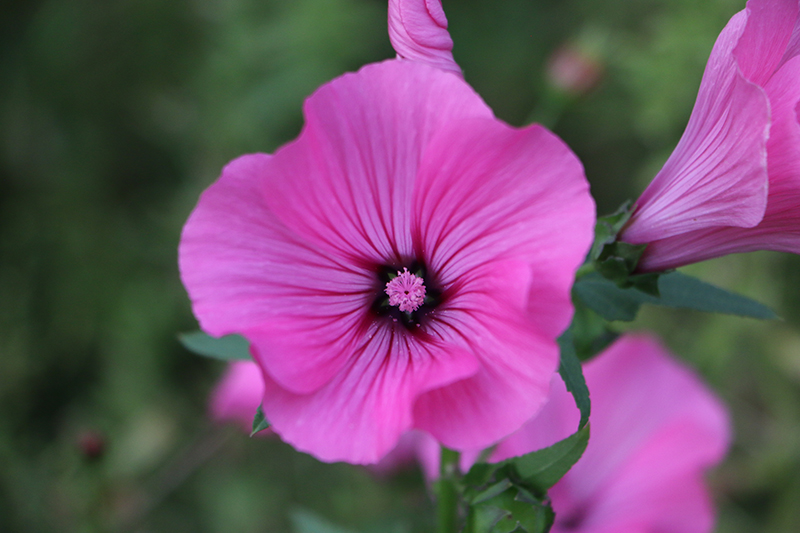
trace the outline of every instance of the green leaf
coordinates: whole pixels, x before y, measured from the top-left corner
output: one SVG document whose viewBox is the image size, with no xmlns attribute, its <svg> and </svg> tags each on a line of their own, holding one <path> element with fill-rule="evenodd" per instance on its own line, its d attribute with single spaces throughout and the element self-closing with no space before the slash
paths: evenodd
<svg viewBox="0 0 800 533">
<path fill-rule="evenodd" d="M 572 332 L 574 349 L 580 361 L 586 361 L 601 352 L 619 337 L 619 333 L 610 329 L 607 321 L 594 311 L 585 306 L 580 301 L 576 301 L 572 324 L 570 328 Z"/>
<path fill-rule="evenodd" d="M 291 522 L 295 533 L 356 533 L 352 530 L 343 528 L 335 525 L 307 510 L 297 509 L 290 514 Z"/>
<path fill-rule="evenodd" d="M 579 429 L 584 427 L 588 423 L 591 407 L 589 392 L 584 378 L 580 361 L 577 356 L 574 345 L 573 339 L 572 326 L 558 339 L 561 354 L 560 359 L 559 373 L 564 381 L 567 388 L 572 394 L 581 414 Z"/>
<path fill-rule="evenodd" d="M 178 334 L 178 339 L 183 346 L 188 350 L 196 354 L 225 361 L 242 360 L 250 360 L 249 343 L 245 338 L 239 335 L 229 335 L 218 338 L 215 338 L 201 331 L 185 333 Z"/>
<path fill-rule="evenodd" d="M 254 417 L 252 427 L 252 431 L 250 435 L 252 437 L 258 433 L 270 427 L 270 423 L 266 419 L 261 406 L 259 406 Z"/>
<path fill-rule="evenodd" d="M 669 307 L 691 309 L 709 312 L 713 312 L 767 320 L 777 319 L 778 317 L 770 308 L 761 303 L 741 295 L 730 292 L 687 275 L 677 272 L 673 272 L 659 277 L 660 302 L 647 302 Z"/>
<path fill-rule="evenodd" d="M 646 303 L 672 308 L 689 309 L 762 319 L 777 319 L 777 315 L 766 306 L 756 301 L 720 288 L 679 272 L 671 272 L 658 277 L 658 289 L 660 297 L 645 293 L 635 288 L 621 289 L 613 282 L 595 273 L 590 273 L 577 280 L 573 287 L 574 293 L 585 305 L 610 321 L 617 320 L 630 321 L 634 319 L 641 304 Z"/>
<path fill-rule="evenodd" d="M 596 273 L 590 273 L 575 281 L 573 292 L 581 302 L 607 320 L 612 321 L 630 321 L 634 320 L 642 303 L 647 295 L 635 289 L 622 289 L 614 282 Z"/>
<path fill-rule="evenodd" d="M 588 443 L 590 432 L 590 423 L 577 432 L 547 448 L 539 450 L 506 461 L 513 465 L 520 476 L 526 483 L 540 491 L 544 492 L 555 484 L 581 457 Z"/>
</svg>

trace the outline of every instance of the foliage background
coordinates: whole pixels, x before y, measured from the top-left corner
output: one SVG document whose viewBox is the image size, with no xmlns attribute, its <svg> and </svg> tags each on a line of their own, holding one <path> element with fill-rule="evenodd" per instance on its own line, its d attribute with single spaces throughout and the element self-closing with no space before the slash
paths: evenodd
<svg viewBox="0 0 800 533">
<path fill-rule="evenodd" d="M 197 328 L 177 275 L 176 250 L 180 229 L 199 195 L 229 160 L 245 152 L 273 150 L 299 132 L 302 100 L 322 83 L 346 71 L 393 55 L 386 33 L 384 0 L 117 0 L 9 0 L 0 19 L 0 439 L 0 532 L 74 531 L 317 532 L 319 517 L 355 531 L 425 531 L 430 504 L 414 469 L 391 478 L 346 465 L 323 465 L 272 439 L 243 437 L 237 428 L 216 427 L 206 419 L 206 397 L 223 365 L 187 353 L 176 342 L 175 333 Z M 563 42 L 574 41 L 594 53 L 606 70 L 599 87 L 567 108 L 553 127 L 582 158 L 602 215 L 642 190 L 674 146 L 686 122 L 711 45 L 730 16 L 745 6 L 743 0 L 445 0 L 456 56 L 470 82 L 505 121 L 519 125 L 541 107 L 547 86 L 544 74 L 547 59 Z M 800 266 L 798 257 L 762 253 L 721 259 L 687 269 L 705 279 L 762 300 L 785 318 L 772 324 L 728 317 L 647 309 L 633 327 L 655 329 L 673 350 L 700 371 L 732 408 L 737 438 L 728 460 L 710 478 L 720 510 L 719 533 L 794 533 L 800 524 Z M 103 437 L 104 453 L 93 460 L 85 452 L 93 434 Z"/>
</svg>

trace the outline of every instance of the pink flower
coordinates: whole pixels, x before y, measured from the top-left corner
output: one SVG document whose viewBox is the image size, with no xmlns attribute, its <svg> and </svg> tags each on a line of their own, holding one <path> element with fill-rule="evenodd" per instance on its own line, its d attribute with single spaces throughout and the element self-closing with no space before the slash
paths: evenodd
<svg viewBox="0 0 800 533">
<path fill-rule="evenodd" d="M 571 320 L 570 286 L 591 242 L 595 208 L 579 161 L 561 141 L 539 125 L 517 130 L 497 120 L 479 96 L 458 77 L 419 62 L 394 60 L 366 66 L 320 87 L 304 104 L 305 126 L 299 137 L 271 155 L 255 154 L 234 159 L 201 198 L 184 229 L 179 249 L 180 271 L 202 329 L 215 337 L 238 332 L 247 338 L 264 378 L 263 412 L 283 440 L 326 461 L 374 463 L 394 447 L 402 433 L 415 427 L 427 431 L 452 449 L 483 448 L 519 428 L 544 403 L 560 355 L 555 340 Z M 387 282 L 406 271 L 422 280 L 424 299 L 412 312 L 390 304 Z"/>
<path fill-rule="evenodd" d="M 696 375 L 673 359 L 657 341 L 645 335 L 626 335 L 585 366 L 584 370 L 592 401 L 591 437 L 583 458 L 548 492 L 557 517 L 551 533 L 632 533 L 656 531 L 660 533 L 706 533 L 712 530 L 714 511 L 703 479 L 704 471 L 722 460 L 729 445 L 730 431 L 726 409 Z M 538 415 L 497 446 L 489 460 L 499 461 L 549 446 L 573 433 L 581 417 L 562 381 L 556 376 L 552 381 L 552 397 Z M 438 459 L 425 450 L 432 445 L 428 441 L 423 448 L 426 472 L 437 474 Z M 473 461 L 477 455 L 472 453 L 466 466 Z"/>
<path fill-rule="evenodd" d="M 750 0 L 745 10 L 734 16 L 719 37 L 712 51 L 686 131 L 668 161 L 639 199 L 633 216 L 620 237 L 625 242 L 648 245 L 639 266 L 642 271 L 662 270 L 732 253 L 765 249 L 798 253 L 800 249 L 800 43 L 800 22 L 798 0 Z"/>
<path fill-rule="evenodd" d="M 213 419 L 219 421 L 235 421 L 249 433 L 252 427 L 253 418 L 262 400 L 264 385 L 261 371 L 255 363 L 250 361 L 236 361 L 229 364 L 224 374 L 211 393 L 209 403 L 210 414 Z"/>
<path fill-rule="evenodd" d="M 461 74 L 461 70 L 453 58 L 452 52 L 453 42 L 447 30 L 447 20 L 440 0 L 389 0 L 388 30 L 391 42 L 399 58 L 422 62 L 441 69 Z"/>
</svg>

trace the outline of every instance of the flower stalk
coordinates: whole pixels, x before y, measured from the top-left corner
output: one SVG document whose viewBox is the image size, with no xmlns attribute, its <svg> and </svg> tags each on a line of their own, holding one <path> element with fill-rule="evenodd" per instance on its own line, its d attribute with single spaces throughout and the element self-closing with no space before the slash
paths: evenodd
<svg viewBox="0 0 800 533">
<path fill-rule="evenodd" d="M 460 476 L 459 467 L 460 453 L 441 446 L 440 477 L 434 486 L 437 498 L 437 533 L 458 533 L 458 505 L 459 495 L 457 485 Z"/>
</svg>

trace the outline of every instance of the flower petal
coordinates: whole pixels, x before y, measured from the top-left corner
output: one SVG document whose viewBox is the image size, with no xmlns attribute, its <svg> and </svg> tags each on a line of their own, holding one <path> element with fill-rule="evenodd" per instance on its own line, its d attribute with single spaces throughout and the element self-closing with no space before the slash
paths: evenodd
<svg viewBox="0 0 800 533">
<path fill-rule="evenodd" d="M 755 228 L 715 227 L 651 242 L 640 261 L 639 269 L 643 271 L 658 271 L 733 253 L 761 250 L 770 250 L 794 253 L 800 253 L 800 162 L 800 121 L 798 117 L 800 110 L 800 57 L 795 57 L 780 68 L 765 87 L 770 99 L 773 118 L 768 148 L 769 190 L 767 209 L 762 221 Z"/>
<path fill-rule="evenodd" d="M 347 366 L 327 384 L 311 394 L 295 394 L 283 388 L 266 375 L 263 409 L 275 432 L 299 450 L 307 452 L 324 461 L 345 461 L 358 464 L 375 463 L 396 445 L 401 434 L 412 426 L 411 406 L 418 394 L 473 374 L 477 368 L 477 360 L 469 352 L 453 347 L 448 347 L 429 339 L 424 342 L 402 330 L 402 326 L 379 325 L 360 351 L 348 358 Z M 264 364 L 260 352 L 254 354 L 260 363 Z"/>
<path fill-rule="evenodd" d="M 675 150 L 661 170 L 638 200 L 636 210 L 621 238 L 626 242 L 641 244 L 695 230 L 716 226 L 752 227 L 760 222 L 766 209 L 767 193 L 767 173 L 766 150 L 770 122 L 769 105 L 764 91 L 758 86 L 746 80 L 739 70 L 732 51 L 744 30 L 747 17 L 743 11 L 734 16 L 720 35 L 712 51 L 687 128 Z"/>
<path fill-rule="evenodd" d="M 476 267 L 474 277 L 466 280 L 457 297 L 444 304 L 430 327 L 436 331 L 455 331 L 462 335 L 464 347 L 474 353 L 480 364 L 480 369 L 471 377 L 428 392 L 419 397 L 414 407 L 414 425 L 427 431 L 446 446 L 461 451 L 486 447 L 517 429 L 539 409 L 548 396 L 550 379 L 558 365 L 559 351 L 553 338 L 540 334 L 527 315 L 524 305 L 524 292 L 519 292 L 520 280 L 530 279 L 530 271 L 525 262 L 507 261 Z"/>
<path fill-rule="evenodd" d="M 400 58 L 421 62 L 437 68 L 461 74 L 461 70 L 456 63 L 452 54 L 453 43 L 447 30 L 447 20 L 440 0 L 389 0 L 388 25 L 389 35 L 392 45 Z"/>
<path fill-rule="evenodd" d="M 528 310 L 542 332 L 555 337 L 567 327 L 572 315 L 570 291 L 576 270 L 582 262 L 592 241 L 595 210 L 581 164 L 572 152 L 555 135 L 538 125 L 517 130 L 496 120 L 472 119 L 453 122 L 433 139 L 423 157 L 414 204 L 416 226 L 411 230 L 422 247 L 419 251 L 444 287 L 455 284 L 472 270 L 495 261 L 521 261 L 529 265 L 530 275 L 520 279 L 527 284 L 527 301 Z"/>
<path fill-rule="evenodd" d="M 317 250 L 284 226 L 266 204 L 262 190 L 262 181 L 272 167 L 272 156 L 256 154 L 238 158 L 225 167 L 219 180 L 204 192 L 184 228 L 179 247 L 179 265 L 182 280 L 191 298 L 194 312 L 203 330 L 214 336 L 218 336 L 252 329 L 277 317 L 303 315 L 336 317 L 349 316 L 361 310 L 366 293 L 373 290 L 373 275 L 350 266 L 345 266 Z"/>
<path fill-rule="evenodd" d="M 733 52 L 737 65 L 746 79 L 763 87 L 769 80 L 782 62 L 788 60 L 784 54 L 791 39 L 795 23 L 798 18 L 798 0 L 750 0 L 746 7 L 747 18 L 746 26 Z"/>
<path fill-rule="evenodd" d="M 382 264 L 400 261 L 411 256 L 411 198 L 423 149 L 437 130 L 449 122 L 466 117 L 492 117 L 491 110 L 463 80 L 423 64 L 393 60 L 365 66 L 358 72 L 345 75 L 321 87 L 304 103 L 306 125 L 298 139 L 277 151 L 263 179 L 263 193 L 270 208 L 284 224 L 327 252 L 352 264 Z"/>
</svg>

